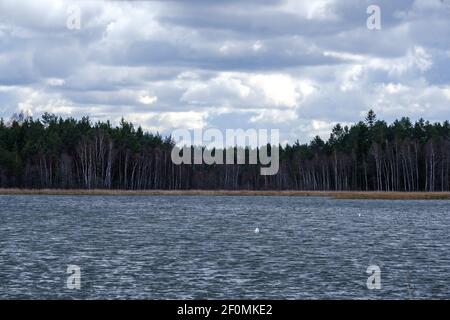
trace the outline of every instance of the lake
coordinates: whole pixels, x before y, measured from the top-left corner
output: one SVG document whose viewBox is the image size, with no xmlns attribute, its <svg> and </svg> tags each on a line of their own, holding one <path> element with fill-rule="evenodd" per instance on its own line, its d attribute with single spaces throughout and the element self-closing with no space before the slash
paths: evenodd
<svg viewBox="0 0 450 320">
<path fill-rule="evenodd" d="M 0 196 L 0 298 L 45 299 L 101 299 L 105 298 L 146 299 L 376 299 L 397 299 L 450 298 L 450 201 L 429 201 L 337 200 L 315 197 L 163 196 Z M 380 267 L 381 289 L 368 290 L 368 266 Z M 80 267 L 80 289 L 68 289 L 67 284 L 69 264 Z"/>
</svg>

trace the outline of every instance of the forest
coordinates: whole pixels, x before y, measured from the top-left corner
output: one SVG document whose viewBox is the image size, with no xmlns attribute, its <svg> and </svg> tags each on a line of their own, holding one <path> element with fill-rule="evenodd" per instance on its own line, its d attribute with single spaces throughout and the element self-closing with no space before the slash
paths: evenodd
<svg viewBox="0 0 450 320">
<path fill-rule="evenodd" d="M 99 189 L 149 190 L 153 189 L 176 190 L 201 189 L 218 190 L 290 190 L 409 191 L 449 191 L 450 143 L 450 122 L 434 123 L 420 119 L 414 123 L 408 118 L 404 117 L 389 124 L 377 118 L 372 109 L 363 120 L 349 127 L 338 124 L 333 128 L 327 142 L 317 136 L 309 143 L 280 146 L 280 168 L 277 175 L 269 176 L 260 175 L 260 166 L 252 164 L 189 164 L 174 165 L 171 160 L 171 153 L 174 143 L 171 138 L 148 132 L 124 120 L 114 127 L 109 121 L 93 123 L 87 116 L 81 119 L 63 118 L 47 113 L 38 119 L 21 115 L 12 117 L 10 121 L 0 120 L 0 188 Z"/>
</svg>

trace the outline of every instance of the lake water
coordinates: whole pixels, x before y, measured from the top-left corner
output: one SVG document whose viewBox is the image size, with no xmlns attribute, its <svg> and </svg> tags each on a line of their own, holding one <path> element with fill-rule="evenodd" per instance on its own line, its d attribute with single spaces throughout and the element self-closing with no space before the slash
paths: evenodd
<svg viewBox="0 0 450 320">
<path fill-rule="evenodd" d="M 386 201 L 336 200 L 312 197 L 149 196 L 0 196 L 0 298 L 65 298 L 210 299 L 272 298 L 279 299 L 380 299 L 450 298 L 450 201 Z M 81 289 L 67 289 L 67 265 L 79 265 L 81 272 Z M 381 289 L 369 290 L 366 284 L 369 275 L 365 272 L 371 264 L 381 269 Z"/>
</svg>

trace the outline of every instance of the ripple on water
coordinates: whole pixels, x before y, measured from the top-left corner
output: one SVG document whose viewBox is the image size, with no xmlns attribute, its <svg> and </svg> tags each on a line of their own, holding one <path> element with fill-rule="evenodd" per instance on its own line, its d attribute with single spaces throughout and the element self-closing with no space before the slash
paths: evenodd
<svg viewBox="0 0 450 320">
<path fill-rule="evenodd" d="M 160 196 L 140 197 L 0 196 L 0 298 L 87 298 L 188 299 L 273 298 L 277 299 L 364 298 L 450 298 L 450 233 L 450 201 L 363 201 L 292 197 L 246 197 Z M 80 266 L 82 274 L 82 289 L 77 291 L 66 289 L 66 267 L 71 264 Z M 366 287 L 366 268 L 373 263 L 381 268 L 382 289 L 370 291 Z"/>
</svg>

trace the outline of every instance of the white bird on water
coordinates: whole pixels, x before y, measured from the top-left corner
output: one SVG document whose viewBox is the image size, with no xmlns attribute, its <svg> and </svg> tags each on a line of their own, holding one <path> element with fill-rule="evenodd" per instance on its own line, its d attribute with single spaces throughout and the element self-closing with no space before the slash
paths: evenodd
<svg viewBox="0 0 450 320">
<path fill-rule="evenodd" d="M 256 228 L 254 231 L 255 234 L 258 234 L 259 232 L 259 228 Z"/>
</svg>

